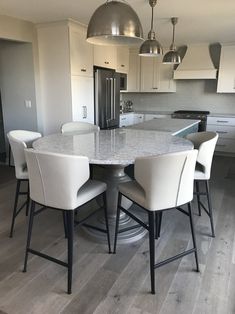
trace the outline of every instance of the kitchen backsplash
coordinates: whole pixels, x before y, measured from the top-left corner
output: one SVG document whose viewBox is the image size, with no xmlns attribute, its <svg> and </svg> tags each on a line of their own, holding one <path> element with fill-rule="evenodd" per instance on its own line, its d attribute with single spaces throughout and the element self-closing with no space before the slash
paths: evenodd
<svg viewBox="0 0 235 314">
<path fill-rule="evenodd" d="M 216 113 L 235 114 L 235 94 L 220 94 L 216 93 L 217 80 L 181 80 L 177 82 L 177 89 L 176 93 L 161 93 L 157 94 L 149 93 L 122 93 L 122 100 L 131 100 L 133 103 L 133 110 L 156 111 L 171 111 L 187 109 L 194 110 L 208 110 L 212 113 Z"/>
</svg>

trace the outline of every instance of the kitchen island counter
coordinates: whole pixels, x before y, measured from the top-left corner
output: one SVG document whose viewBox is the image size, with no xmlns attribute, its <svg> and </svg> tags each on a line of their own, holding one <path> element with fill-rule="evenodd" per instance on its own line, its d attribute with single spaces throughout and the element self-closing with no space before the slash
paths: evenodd
<svg viewBox="0 0 235 314">
<path fill-rule="evenodd" d="M 129 128 L 134 129 L 145 130 L 158 131 L 170 133 L 172 135 L 183 136 L 189 133 L 196 132 L 197 132 L 198 128 L 198 124 L 200 123 L 200 120 L 182 119 L 162 118 L 158 118 L 160 119 L 155 119 L 136 124 L 128 127 Z"/>
</svg>

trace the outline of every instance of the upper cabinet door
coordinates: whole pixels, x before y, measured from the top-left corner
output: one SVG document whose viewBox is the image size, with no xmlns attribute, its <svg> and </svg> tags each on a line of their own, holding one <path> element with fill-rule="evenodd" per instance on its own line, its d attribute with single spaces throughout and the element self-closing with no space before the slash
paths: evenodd
<svg viewBox="0 0 235 314">
<path fill-rule="evenodd" d="M 229 45 L 225 46 L 222 46 L 221 50 L 220 63 L 218 79 L 217 90 L 218 93 L 235 93 L 235 58 L 234 60 L 235 52 L 235 45 Z"/>
<path fill-rule="evenodd" d="M 124 73 L 128 73 L 129 69 L 129 48 L 127 47 L 117 47 L 117 72 Z"/>
<path fill-rule="evenodd" d="M 158 92 L 176 92 L 176 82 L 173 78 L 173 69 L 174 71 L 173 65 L 163 64 L 162 61 L 163 57 L 159 57 L 158 62 L 159 62 L 160 80 Z"/>
<path fill-rule="evenodd" d="M 140 78 L 141 76 L 140 91 L 143 92 L 158 92 L 160 88 L 160 71 L 158 59 L 155 57 L 141 57 L 141 69 Z"/>
<path fill-rule="evenodd" d="M 137 52 L 138 51 L 130 50 L 129 57 L 129 71 L 127 77 L 127 91 L 130 92 L 139 92 L 140 90 L 140 58 Z"/>
<path fill-rule="evenodd" d="M 70 29 L 70 49 L 71 71 L 71 75 L 76 75 L 89 76 L 89 77 L 93 76 L 93 45 L 88 43 L 86 40 L 86 29 L 82 27 L 78 26 L 79 27 L 74 27 Z"/>
<path fill-rule="evenodd" d="M 107 68 L 116 69 L 117 65 L 117 52 L 116 47 L 112 46 L 105 46 L 95 45 L 94 48 L 94 65 Z"/>
</svg>

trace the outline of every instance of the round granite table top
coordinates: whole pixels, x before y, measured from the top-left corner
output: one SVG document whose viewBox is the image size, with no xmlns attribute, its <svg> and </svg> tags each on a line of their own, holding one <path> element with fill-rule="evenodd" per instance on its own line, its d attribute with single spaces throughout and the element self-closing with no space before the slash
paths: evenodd
<svg viewBox="0 0 235 314">
<path fill-rule="evenodd" d="M 37 140 L 33 143 L 33 147 L 38 150 L 73 155 L 88 156 L 90 164 L 115 165 L 126 165 L 133 164 L 136 157 L 150 156 L 193 149 L 193 144 L 187 140 L 179 137 L 173 136 L 166 132 L 152 131 L 131 129 L 119 128 L 120 129 L 104 130 L 84 134 L 74 133 L 54 134 L 43 137 Z"/>
</svg>

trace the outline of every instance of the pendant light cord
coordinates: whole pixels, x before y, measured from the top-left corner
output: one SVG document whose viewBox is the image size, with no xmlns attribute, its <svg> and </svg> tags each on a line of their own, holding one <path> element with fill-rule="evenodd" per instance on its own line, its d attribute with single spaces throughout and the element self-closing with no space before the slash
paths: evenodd
<svg viewBox="0 0 235 314">
<path fill-rule="evenodd" d="M 151 24 L 151 33 L 153 30 L 153 18 L 154 12 L 154 8 L 152 5 L 152 11 Z"/>
<path fill-rule="evenodd" d="M 173 47 L 175 44 L 175 24 L 173 24 L 173 32 L 172 45 Z"/>
</svg>

